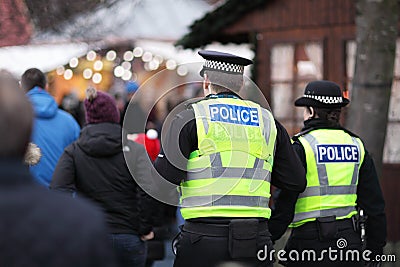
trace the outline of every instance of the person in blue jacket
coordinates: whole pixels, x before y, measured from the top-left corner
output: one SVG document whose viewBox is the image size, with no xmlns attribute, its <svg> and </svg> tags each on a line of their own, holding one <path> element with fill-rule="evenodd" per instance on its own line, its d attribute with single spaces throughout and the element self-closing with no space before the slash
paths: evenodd
<svg viewBox="0 0 400 267">
<path fill-rule="evenodd" d="M 32 138 L 32 142 L 38 145 L 41 150 L 43 155 L 40 161 L 37 165 L 30 167 L 31 173 L 39 183 L 47 187 L 49 186 L 56 165 L 65 148 L 79 137 L 80 127 L 73 117 L 68 113 L 60 109 L 54 99 L 46 90 L 47 83 L 45 74 L 37 68 L 30 68 L 24 72 L 21 78 L 21 86 L 32 104 L 35 115 Z"/>
</svg>

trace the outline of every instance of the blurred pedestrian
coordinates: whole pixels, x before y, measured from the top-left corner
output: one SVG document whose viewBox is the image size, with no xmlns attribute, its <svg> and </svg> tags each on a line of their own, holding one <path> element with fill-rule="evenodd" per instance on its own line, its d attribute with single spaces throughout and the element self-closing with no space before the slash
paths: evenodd
<svg viewBox="0 0 400 267">
<path fill-rule="evenodd" d="M 274 120 L 271 112 L 254 102 L 242 99 L 236 92 L 240 91 L 244 84 L 244 67 L 252 63 L 251 60 L 227 53 L 212 51 L 200 51 L 199 54 L 206 60 L 202 70 L 204 98 L 193 103 L 176 115 L 169 126 L 167 135 L 162 145 L 162 150 L 155 163 L 157 171 L 170 182 L 178 185 L 181 193 L 181 213 L 185 221 L 180 235 L 175 243 L 176 251 L 175 267 L 186 266 L 198 267 L 213 266 L 226 262 L 241 263 L 250 266 L 272 266 L 272 258 L 258 258 L 258 252 L 268 247 L 268 251 L 272 250 L 268 221 L 271 211 L 268 206 L 269 202 L 271 184 L 296 192 L 302 192 L 306 185 L 304 169 L 292 148 L 288 134 L 281 124 Z"/>
<path fill-rule="evenodd" d="M 134 97 L 139 89 L 139 83 L 132 81 L 128 81 L 125 85 L 127 96 L 127 100 L 125 104 L 124 108 L 121 114 L 120 123 L 126 133 L 130 134 L 135 133 L 142 133 L 145 131 L 146 121 L 146 115 L 142 108 L 141 104 L 138 99 Z"/>
<path fill-rule="evenodd" d="M 42 158 L 38 164 L 30 168 L 31 172 L 39 183 L 47 187 L 49 186 L 56 164 L 64 150 L 71 143 L 79 137 L 80 128 L 78 124 L 70 114 L 58 108 L 57 104 L 54 99 L 47 91 L 47 84 L 45 74 L 37 68 L 32 68 L 25 71 L 21 78 L 21 86 L 25 91 L 34 108 L 35 117 L 32 136 L 32 142 L 39 146 L 43 154 Z"/>
<path fill-rule="evenodd" d="M 61 103 L 60 108 L 72 115 L 74 118 L 78 123 L 80 127 L 83 127 L 85 123 L 85 117 L 83 103 L 84 102 L 80 101 L 76 92 L 72 92 L 63 96 Z"/>
<path fill-rule="evenodd" d="M 146 262 L 146 267 L 152 267 L 155 260 L 162 260 L 165 256 L 165 246 L 164 242 L 168 235 L 168 222 L 166 216 L 166 209 L 170 207 L 162 202 L 154 201 L 154 207 L 152 212 L 153 224 L 154 239 L 148 241 L 148 252 Z M 127 138 L 130 140 L 138 143 L 144 145 L 149 157 L 153 162 L 156 158 L 160 150 L 160 142 L 158 138 L 158 134 L 156 130 L 150 127 L 145 133 L 133 134 L 128 134 Z M 147 126 L 152 125 L 148 123 Z"/>
<path fill-rule="evenodd" d="M 36 184 L 27 167 L 22 163 L 31 136 L 33 120 L 33 110 L 27 98 L 9 73 L 0 70 L 0 219 L 0 266 L 61 267 L 73 266 L 77 267 L 98 266 L 110 267 L 115 266 L 111 248 L 107 242 L 106 229 L 102 213 L 95 207 L 83 200 L 73 200 L 65 196 L 51 192 Z M 25 159 L 27 164 L 37 163 L 39 154 L 34 148 Z"/>
<path fill-rule="evenodd" d="M 141 189 L 132 177 L 125 161 L 123 150 L 128 154 L 127 158 L 135 163 L 132 172 L 133 176 L 151 180 L 150 168 L 151 164 L 143 146 L 131 141 L 127 147 L 122 148 L 122 130 L 119 124 L 120 115 L 114 99 L 108 94 L 89 87 L 85 101 L 86 120 L 87 125 L 83 128 L 79 139 L 66 148 L 56 167 L 51 184 L 51 189 L 70 192 L 92 200 L 103 209 L 107 217 L 111 242 L 117 254 L 122 266 L 144 266 L 145 262 L 147 249 L 145 241 L 153 237 L 151 221 L 152 201 Z"/>
<path fill-rule="evenodd" d="M 147 152 L 152 162 L 156 159 L 158 154 L 160 150 L 160 142 L 158 136 L 158 132 L 154 129 L 149 129 L 145 132 L 147 133 L 132 134 L 128 134 L 127 138 L 130 140 L 138 143 L 144 145 Z"/>
<path fill-rule="evenodd" d="M 305 88 L 304 95 L 295 101 L 295 106 L 304 107 L 304 127 L 301 132 L 294 136 L 293 146 L 306 169 L 307 189 L 301 194 L 284 190 L 279 194 L 270 224 L 273 240 L 277 240 L 285 231 L 287 225 L 291 222 L 292 232 L 286 247 L 287 253 L 295 249 L 301 256 L 304 249 L 308 251 L 313 250 L 316 254 L 319 260 L 302 260 L 289 262 L 287 266 L 363 266 L 362 257 L 356 259 L 341 257 L 330 258 L 323 251 L 343 249 L 341 255 L 349 255 L 349 250 L 360 255 L 365 241 L 366 248 L 373 254 L 368 255 L 372 260 L 377 255 L 382 255 L 386 239 L 386 219 L 384 209 L 384 201 L 373 161 L 360 138 L 341 126 L 339 122 L 342 107 L 348 104 L 349 100 L 343 97 L 339 85 L 329 81 L 311 81 Z M 357 208 L 363 210 L 364 216 L 358 216 Z M 362 237 L 361 228 L 366 227 L 366 236 Z M 376 265 L 380 262 L 369 262 Z"/>
</svg>

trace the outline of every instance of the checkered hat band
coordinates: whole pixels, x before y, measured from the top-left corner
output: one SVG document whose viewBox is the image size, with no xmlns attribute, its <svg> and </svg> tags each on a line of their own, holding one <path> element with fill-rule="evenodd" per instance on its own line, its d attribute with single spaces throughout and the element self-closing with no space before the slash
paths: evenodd
<svg viewBox="0 0 400 267">
<path fill-rule="evenodd" d="M 221 71 L 239 73 L 243 73 L 244 71 L 244 66 L 236 64 L 228 63 L 219 61 L 207 60 L 206 59 L 204 67 Z"/>
<path fill-rule="evenodd" d="M 327 96 L 309 95 L 304 95 L 304 97 L 309 98 L 315 99 L 316 100 L 322 103 L 327 104 L 338 104 L 343 102 L 343 98 L 341 96 L 337 97 Z"/>
</svg>

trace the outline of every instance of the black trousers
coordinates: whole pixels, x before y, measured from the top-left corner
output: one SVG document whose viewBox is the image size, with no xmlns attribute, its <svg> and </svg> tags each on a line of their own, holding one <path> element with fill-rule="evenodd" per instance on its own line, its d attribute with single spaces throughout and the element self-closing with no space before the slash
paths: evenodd
<svg viewBox="0 0 400 267">
<path fill-rule="evenodd" d="M 311 222 L 307 223 L 303 226 L 293 229 L 286 246 L 285 251 L 285 259 L 288 261 L 284 264 L 289 267 L 296 266 L 316 266 L 333 267 L 338 266 L 343 267 L 364 266 L 363 261 L 361 247 L 362 249 L 361 239 L 359 233 L 355 232 L 349 220 L 347 224 L 343 223 L 337 226 L 337 230 L 334 237 L 330 238 L 321 238 L 320 230 L 316 222 Z M 280 260 L 282 264 L 282 258 Z"/>
<path fill-rule="evenodd" d="M 267 257 L 263 260 L 265 253 L 273 249 L 269 231 L 263 231 L 258 233 L 256 237 L 257 249 L 253 257 L 237 258 L 233 258 L 229 246 L 230 238 L 229 234 L 217 236 L 213 233 L 208 234 L 203 231 L 198 231 L 201 233 L 194 233 L 197 231 L 193 231 L 193 223 L 190 232 L 186 231 L 184 226 L 178 238 L 176 245 L 176 258 L 174 263 L 174 267 L 213 267 L 224 266 L 220 264 L 233 262 L 238 264 L 243 267 L 252 267 L 259 266 L 268 267 L 272 266 L 272 261 Z M 261 256 L 261 260 L 258 259 L 257 254 L 258 250 L 263 250 L 259 255 Z M 226 225 L 227 229 L 230 226 Z"/>
</svg>

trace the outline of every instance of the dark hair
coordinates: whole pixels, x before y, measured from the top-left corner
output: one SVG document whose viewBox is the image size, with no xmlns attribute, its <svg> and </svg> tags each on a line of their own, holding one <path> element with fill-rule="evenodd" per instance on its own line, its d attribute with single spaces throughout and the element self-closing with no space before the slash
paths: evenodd
<svg viewBox="0 0 400 267">
<path fill-rule="evenodd" d="M 243 81 L 244 81 L 243 75 L 239 74 L 234 74 L 226 73 L 215 71 L 206 70 L 205 73 L 210 81 L 212 86 L 213 90 L 218 93 L 220 92 L 229 91 L 239 92 L 243 85 Z"/>
<path fill-rule="evenodd" d="M 30 68 L 24 72 L 21 78 L 21 85 L 22 87 L 26 92 L 37 86 L 43 89 L 46 87 L 46 77 L 44 73 L 38 69 L 36 68 Z"/>
<path fill-rule="evenodd" d="M 338 124 L 340 119 L 341 109 L 342 108 L 319 108 L 313 107 L 315 112 L 318 116 L 321 119 L 326 120 L 334 124 Z"/>
<path fill-rule="evenodd" d="M 31 105 L 28 100 L 23 91 L 19 88 L 17 80 L 10 75 L 7 71 L 0 70 L 0 158 L 22 158 L 24 155 L 30 139 L 33 117 L 33 111 Z"/>
</svg>

